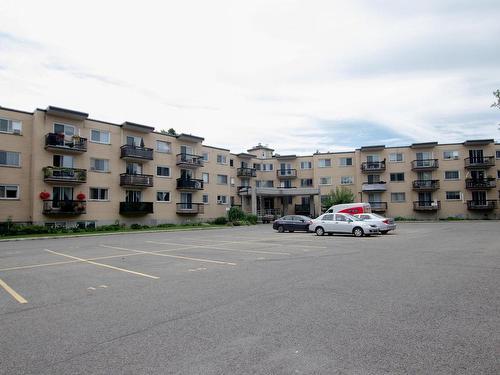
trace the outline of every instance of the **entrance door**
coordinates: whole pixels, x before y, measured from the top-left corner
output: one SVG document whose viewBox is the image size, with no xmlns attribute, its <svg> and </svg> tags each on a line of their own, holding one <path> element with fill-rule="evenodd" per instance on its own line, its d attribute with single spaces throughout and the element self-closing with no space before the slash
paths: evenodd
<svg viewBox="0 0 500 375">
<path fill-rule="evenodd" d="M 181 178 L 185 180 L 187 179 L 191 179 L 193 178 L 193 174 L 192 170 L 185 169 L 181 169 Z"/>
<path fill-rule="evenodd" d="M 469 153 L 470 163 L 483 163 L 484 161 L 484 159 L 483 150 L 469 150 Z"/>
<path fill-rule="evenodd" d="M 417 152 L 416 154 L 417 166 L 420 167 L 427 167 L 431 166 L 432 153 L 430 152 Z"/>
<path fill-rule="evenodd" d="M 181 197 L 182 209 L 192 209 L 192 193 L 181 193 Z"/>
<path fill-rule="evenodd" d="M 57 208 L 61 206 L 61 202 L 68 201 L 72 201 L 73 199 L 73 188 L 71 187 L 53 187 L 53 207 Z"/>
<path fill-rule="evenodd" d="M 142 174 L 142 164 L 138 163 L 129 162 L 127 163 L 126 164 L 126 173 L 132 175 Z"/>
<path fill-rule="evenodd" d="M 430 192 L 419 192 L 418 195 L 419 206 L 431 206 L 432 202 L 432 193 Z"/>
<path fill-rule="evenodd" d="M 472 194 L 472 199 L 475 205 L 486 205 L 487 203 L 487 195 L 485 191 L 473 191 Z"/>
<path fill-rule="evenodd" d="M 473 181 L 481 181 L 485 179 L 485 172 L 480 170 L 475 170 L 471 171 L 471 177 Z"/>
<path fill-rule="evenodd" d="M 142 193 L 141 191 L 131 190 L 127 190 L 126 193 L 126 197 L 125 201 L 130 203 L 134 203 L 141 202 L 142 200 Z"/>
</svg>

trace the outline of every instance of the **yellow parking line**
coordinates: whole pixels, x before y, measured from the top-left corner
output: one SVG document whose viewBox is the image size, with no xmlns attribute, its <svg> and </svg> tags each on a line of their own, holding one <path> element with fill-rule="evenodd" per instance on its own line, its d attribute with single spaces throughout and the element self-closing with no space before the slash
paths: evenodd
<svg viewBox="0 0 500 375">
<path fill-rule="evenodd" d="M 47 249 L 44 250 L 46 251 L 55 254 L 63 256 L 83 262 L 103 267 L 128 273 L 129 273 L 145 277 L 155 279 L 159 279 L 159 277 L 146 274 L 117 267 L 112 266 L 105 264 L 100 263 L 77 257 L 57 252 Z"/>
<path fill-rule="evenodd" d="M 224 251 L 236 252 L 249 253 L 263 254 L 280 255 L 291 255 L 290 253 L 280 252 L 265 251 L 255 250 L 242 250 L 228 249 L 214 246 L 206 245 L 190 245 L 190 247 L 195 248 L 199 248 L 214 249 Z M 179 243 L 166 242 L 146 241 L 146 242 L 155 244 L 168 245 L 175 245 L 173 246 L 180 245 Z M 178 249 L 181 250 L 185 250 L 186 248 L 184 249 Z"/>
<path fill-rule="evenodd" d="M 15 299 L 20 303 L 23 304 L 27 303 L 27 300 L 25 299 L 14 290 L 7 284 L 1 279 L 0 280 L 0 286 L 1 286 Z"/>
</svg>

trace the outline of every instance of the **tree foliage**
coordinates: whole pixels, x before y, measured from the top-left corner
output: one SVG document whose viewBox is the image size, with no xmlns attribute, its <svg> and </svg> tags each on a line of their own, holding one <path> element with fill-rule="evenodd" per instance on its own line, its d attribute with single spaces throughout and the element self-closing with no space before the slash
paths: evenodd
<svg viewBox="0 0 500 375">
<path fill-rule="evenodd" d="M 177 136 L 177 134 L 174 128 L 171 128 L 167 130 L 161 130 L 161 133 L 164 134 L 173 136 Z"/>
<path fill-rule="evenodd" d="M 328 208 L 338 204 L 353 203 L 355 199 L 354 193 L 349 189 L 345 187 L 339 187 L 337 186 L 335 190 L 331 190 L 327 197 L 323 201 L 322 206 Z"/>
<path fill-rule="evenodd" d="M 493 94 L 495 97 L 495 101 L 491 106 L 491 107 L 495 107 L 500 109 L 500 90 L 497 89 L 497 90 L 493 92 Z"/>
</svg>

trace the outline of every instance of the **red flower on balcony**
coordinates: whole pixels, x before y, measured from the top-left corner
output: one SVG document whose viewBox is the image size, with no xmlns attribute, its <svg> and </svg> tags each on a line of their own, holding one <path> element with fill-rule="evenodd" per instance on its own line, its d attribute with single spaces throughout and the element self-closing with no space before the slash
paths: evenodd
<svg viewBox="0 0 500 375">
<path fill-rule="evenodd" d="M 42 200 L 46 200 L 46 199 L 50 198 L 50 193 L 45 191 L 44 191 L 39 194 L 39 195 Z"/>
<path fill-rule="evenodd" d="M 84 200 L 85 200 L 86 196 L 84 195 L 86 194 L 80 193 L 77 195 L 77 199 L 81 201 Z"/>
</svg>

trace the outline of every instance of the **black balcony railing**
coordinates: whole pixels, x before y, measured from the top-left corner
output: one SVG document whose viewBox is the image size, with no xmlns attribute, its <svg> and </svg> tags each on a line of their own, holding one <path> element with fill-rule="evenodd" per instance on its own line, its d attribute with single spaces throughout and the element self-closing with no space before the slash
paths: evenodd
<svg viewBox="0 0 500 375">
<path fill-rule="evenodd" d="M 189 214 L 187 215 L 203 214 L 204 212 L 204 208 L 205 204 L 203 203 L 176 203 L 176 213 L 179 214 Z"/>
<path fill-rule="evenodd" d="M 178 178 L 177 181 L 177 189 L 182 190 L 203 190 L 204 188 L 204 184 L 203 180 L 199 179 Z"/>
<path fill-rule="evenodd" d="M 419 191 L 427 190 L 429 190 L 427 191 L 439 189 L 440 185 L 440 181 L 438 180 L 414 180 L 412 184 L 414 190 L 421 190 Z"/>
<path fill-rule="evenodd" d="M 386 167 L 386 163 L 385 160 L 383 161 L 364 162 L 361 164 L 361 168 L 362 172 L 378 172 L 385 171 Z"/>
<path fill-rule="evenodd" d="M 132 145 L 127 144 L 120 147 L 120 152 L 121 150 L 120 157 L 123 158 L 128 159 L 149 160 L 153 160 L 153 149 L 149 148 Z"/>
<path fill-rule="evenodd" d="M 377 212 L 383 212 L 387 210 L 387 202 L 369 202 L 372 211 Z"/>
<path fill-rule="evenodd" d="M 87 180 L 87 170 L 85 169 L 68 168 L 64 167 L 58 167 L 48 166 L 43 168 L 44 178 L 44 182 L 69 183 L 76 184 L 85 183 Z"/>
<path fill-rule="evenodd" d="M 297 170 L 295 169 L 278 169 L 277 172 L 277 177 L 280 178 L 293 178 L 297 177 Z"/>
<path fill-rule="evenodd" d="M 151 175 L 139 174 L 132 174 L 122 173 L 124 174 L 120 174 L 120 186 L 141 187 L 152 187 L 153 185 L 153 176 Z"/>
<path fill-rule="evenodd" d="M 470 157 L 465 159 L 465 167 L 468 168 L 487 168 L 491 167 L 495 165 L 495 157 L 493 156 L 484 156 L 480 157 Z"/>
<path fill-rule="evenodd" d="M 412 170 L 433 170 L 438 168 L 439 164 L 438 159 L 421 159 L 419 160 L 414 160 L 411 162 L 411 166 Z"/>
<path fill-rule="evenodd" d="M 120 202 L 120 206 L 119 213 L 123 215 L 142 215 L 149 214 L 153 213 L 153 202 Z"/>
<path fill-rule="evenodd" d="M 441 208 L 440 201 L 415 201 L 414 200 L 413 205 L 414 210 L 419 211 L 435 211 L 440 209 Z"/>
<path fill-rule="evenodd" d="M 199 167 L 203 166 L 203 157 L 201 156 L 183 153 L 176 155 L 176 164 L 179 165 L 195 167 Z"/>
<path fill-rule="evenodd" d="M 48 133 L 45 137 L 45 149 L 51 149 L 64 150 L 74 152 L 87 152 L 87 139 L 79 136 L 65 136 L 64 134 L 56 133 Z"/>
<path fill-rule="evenodd" d="M 469 189 L 488 189 L 495 188 L 496 186 L 496 179 L 492 178 L 487 178 L 485 179 L 466 179 L 466 188 Z"/>
<path fill-rule="evenodd" d="M 43 214 L 48 215 L 78 215 L 86 213 L 86 201 L 82 200 L 43 200 Z"/>
<path fill-rule="evenodd" d="M 495 200 L 468 200 L 467 203 L 467 208 L 470 210 L 494 210 L 497 206 L 497 201 Z"/>
<path fill-rule="evenodd" d="M 256 177 L 256 169 L 254 168 L 237 168 L 237 177 Z"/>
</svg>

